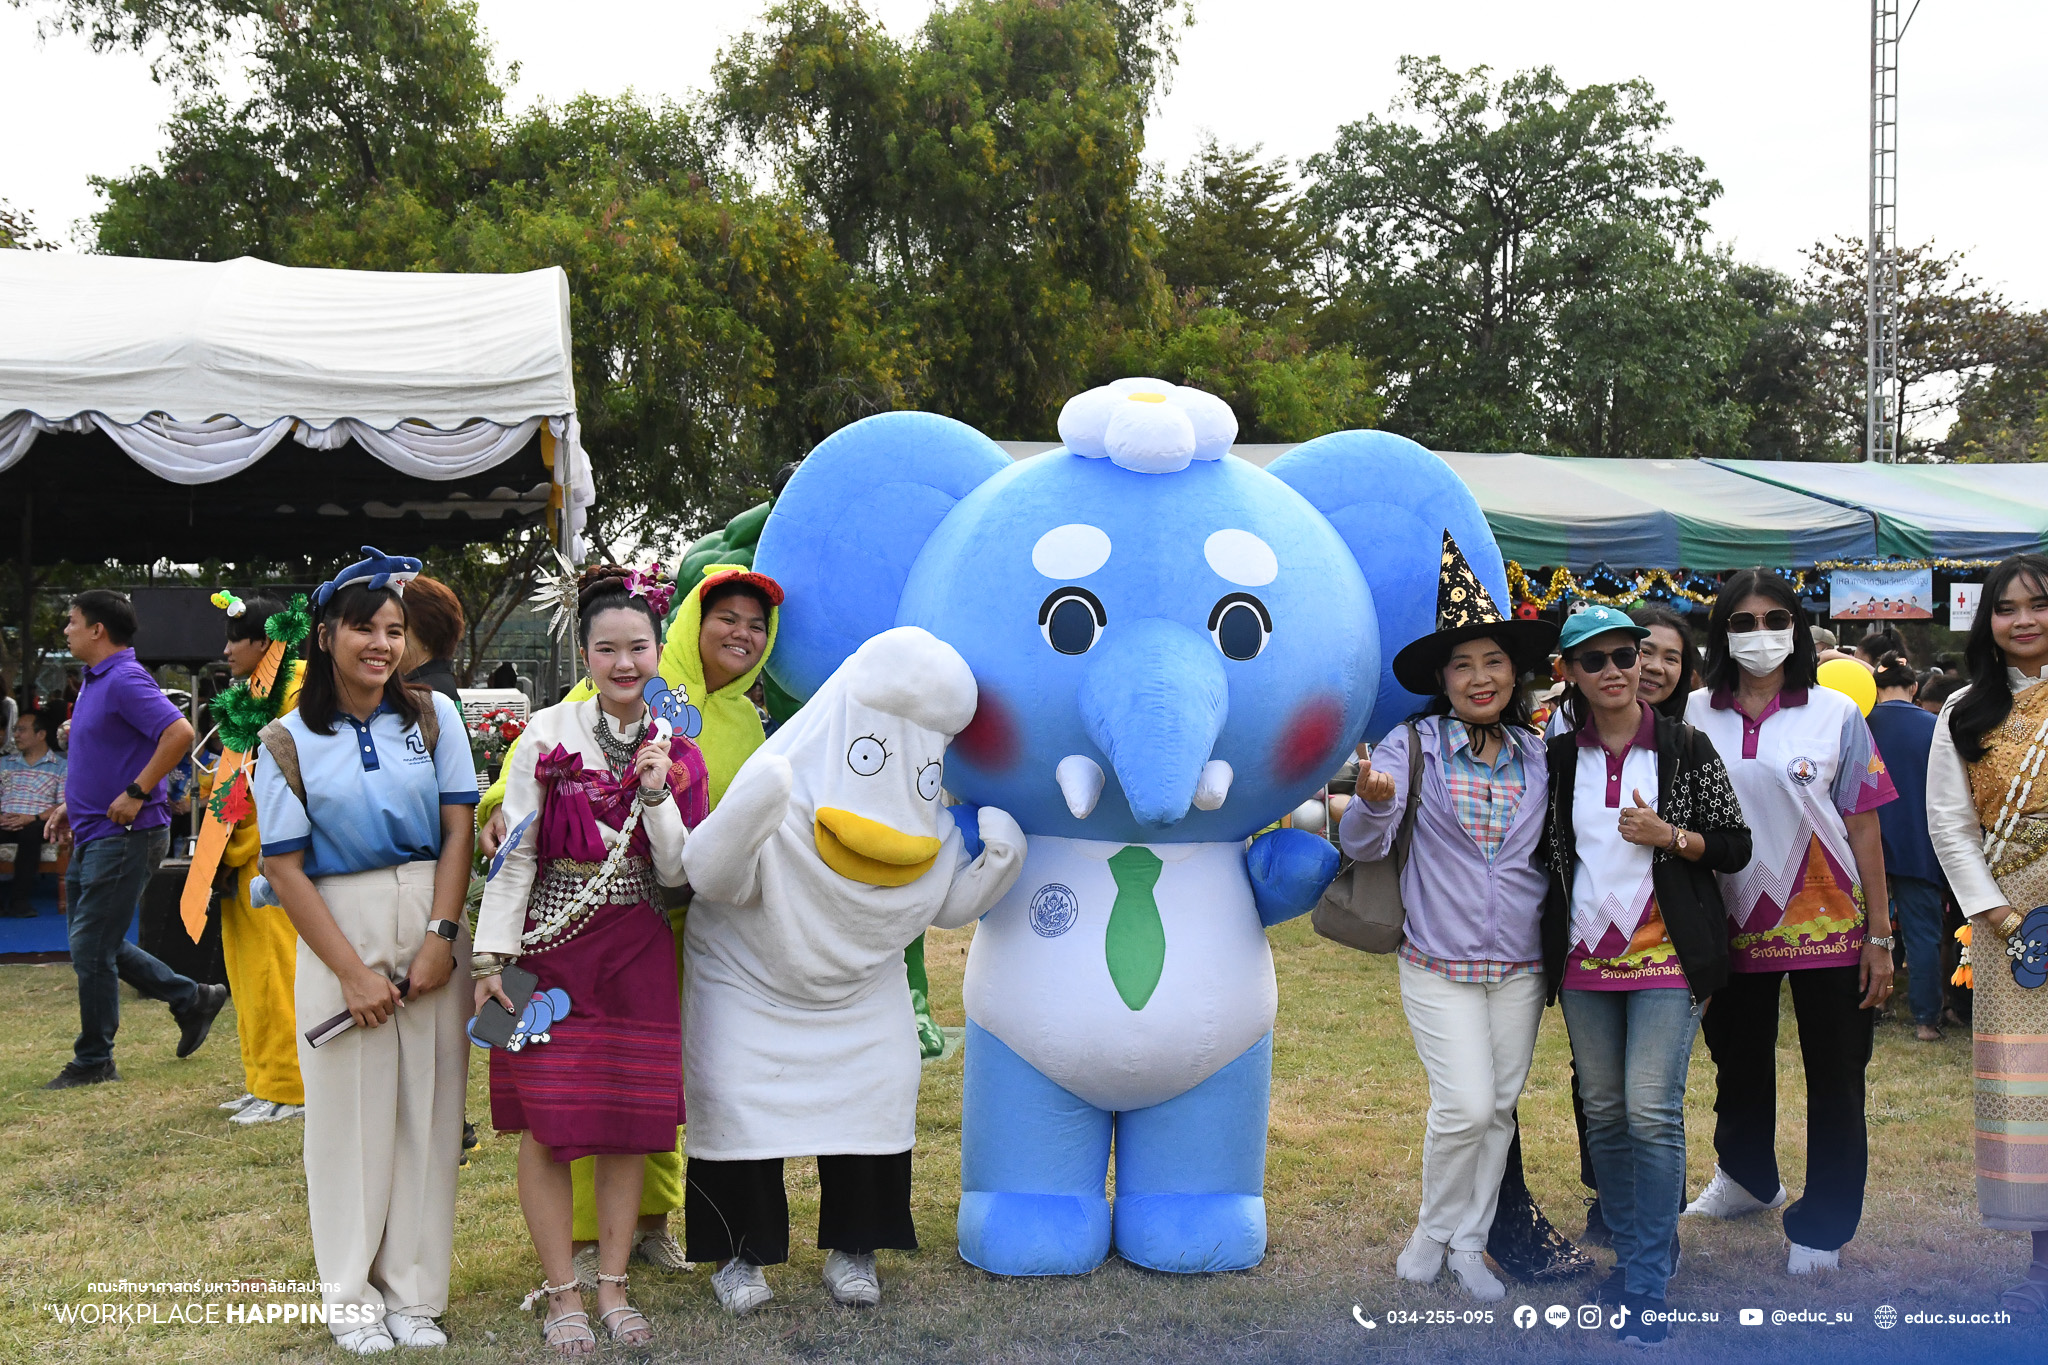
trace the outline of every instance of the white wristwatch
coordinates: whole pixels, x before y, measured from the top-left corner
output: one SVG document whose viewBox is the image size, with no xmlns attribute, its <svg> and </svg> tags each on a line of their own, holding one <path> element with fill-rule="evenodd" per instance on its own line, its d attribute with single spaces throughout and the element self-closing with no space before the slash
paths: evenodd
<svg viewBox="0 0 2048 1365">
<path fill-rule="evenodd" d="M 428 921 L 427 928 L 429 933 L 437 935 L 452 944 L 458 939 L 461 927 L 458 921 L 447 919 L 436 919 Z"/>
</svg>

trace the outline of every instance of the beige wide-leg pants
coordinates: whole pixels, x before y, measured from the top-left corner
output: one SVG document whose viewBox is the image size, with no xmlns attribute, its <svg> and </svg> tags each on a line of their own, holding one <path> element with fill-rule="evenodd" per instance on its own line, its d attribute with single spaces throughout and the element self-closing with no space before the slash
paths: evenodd
<svg viewBox="0 0 2048 1365">
<path fill-rule="evenodd" d="M 345 1009 L 339 981 L 311 949 L 301 943 L 295 972 L 298 1051 L 306 1098 L 304 1153 L 311 1233 L 326 1305 L 365 1304 L 379 1316 L 392 1312 L 438 1317 L 446 1310 L 468 1060 L 470 936 L 466 930 L 456 945 L 454 972 L 447 985 L 409 1002 L 381 1027 L 351 1029 L 316 1050 L 306 1043 L 303 1031 Z M 435 864 L 420 862 L 367 872 L 319 878 L 316 883 L 336 922 L 365 964 L 399 981 L 422 945 L 431 911 Z M 360 1320 L 333 1328 L 337 1337 L 361 1325 Z"/>
</svg>

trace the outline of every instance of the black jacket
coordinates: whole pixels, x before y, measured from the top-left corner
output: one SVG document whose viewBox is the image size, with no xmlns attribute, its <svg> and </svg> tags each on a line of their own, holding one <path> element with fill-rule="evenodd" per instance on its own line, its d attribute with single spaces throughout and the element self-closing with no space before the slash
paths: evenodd
<svg viewBox="0 0 2048 1365">
<path fill-rule="evenodd" d="M 1702 837 L 1705 852 L 1698 862 L 1689 862 L 1666 848 L 1653 853 L 1652 880 L 1658 907 L 1695 1001 L 1704 1001 L 1726 982 L 1729 973 L 1727 916 L 1715 873 L 1737 873 L 1750 862 L 1753 841 L 1727 773 L 1710 739 L 1685 722 L 1661 716 L 1654 722 L 1660 778 L 1658 808 L 1663 820 Z M 1559 991 L 1569 948 L 1571 889 L 1576 857 L 1573 802 L 1578 755 L 1577 734 L 1567 731 L 1547 744 L 1550 785 L 1546 847 L 1552 879 L 1541 922 L 1545 972 L 1550 999 Z"/>
</svg>

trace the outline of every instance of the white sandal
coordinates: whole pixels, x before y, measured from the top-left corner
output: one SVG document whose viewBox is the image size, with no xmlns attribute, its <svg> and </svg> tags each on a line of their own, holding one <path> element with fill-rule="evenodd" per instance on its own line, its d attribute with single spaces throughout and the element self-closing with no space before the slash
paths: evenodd
<svg viewBox="0 0 2048 1365">
<path fill-rule="evenodd" d="M 599 1318 L 613 1341 L 631 1345 L 644 1344 L 652 1339 L 652 1323 L 638 1310 L 628 1303 L 600 1313 Z M 599 1271 L 596 1276 L 600 1284 L 616 1284 L 624 1287 L 630 1282 L 629 1274 L 609 1275 Z M 621 1327 L 613 1325 L 612 1319 L 621 1314 L 629 1314 L 640 1321 L 641 1327 Z M 646 1336 L 637 1341 L 627 1341 L 629 1334 L 644 1331 Z"/>
<path fill-rule="evenodd" d="M 543 1306 L 541 1330 L 544 1344 L 566 1359 L 576 1359 L 596 1354 L 597 1340 L 589 1325 L 589 1314 L 583 1310 L 571 1310 L 547 1319 Z M 530 1306 L 537 1301 L 544 1302 L 553 1295 L 580 1289 L 574 1278 L 569 1282 L 559 1285 L 542 1284 L 540 1288 L 529 1295 L 524 1306 Z M 589 1343 L 589 1351 L 568 1351 L 564 1347 Z M 564 1334 L 559 1337 L 555 1336 L 558 1330 Z"/>
</svg>

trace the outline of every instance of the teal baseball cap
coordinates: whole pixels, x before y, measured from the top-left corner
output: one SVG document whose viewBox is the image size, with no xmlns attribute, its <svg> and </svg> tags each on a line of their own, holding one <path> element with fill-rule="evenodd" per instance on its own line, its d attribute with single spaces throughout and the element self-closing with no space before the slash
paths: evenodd
<svg viewBox="0 0 2048 1365">
<path fill-rule="evenodd" d="M 1650 630 L 1633 622 L 1626 613 L 1614 607 L 1597 604 L 1589 604 L 1566 618 L 1561 630 L 1558 645 L 1560 653 L 1567 654 L 1578 645 L 1596 636 L 1613 631 L 1623 631 L 1638 640 L 1648 637 Z"/>
</svg>

